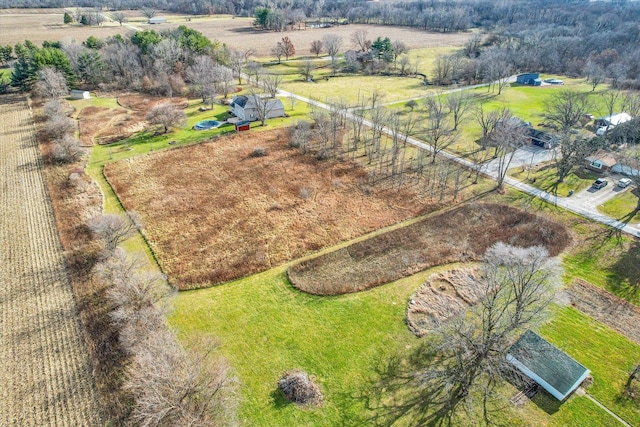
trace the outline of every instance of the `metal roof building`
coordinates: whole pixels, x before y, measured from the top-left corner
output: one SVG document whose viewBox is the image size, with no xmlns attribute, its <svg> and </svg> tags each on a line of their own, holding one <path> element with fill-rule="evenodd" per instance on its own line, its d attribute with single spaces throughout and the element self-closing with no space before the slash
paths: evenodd
<svg viewBox="0 0 640 427">
<path fill-rule="evenodd" d="M 510 349 L 507 356 L 507 360 L 523 373 L 533 380 L 558 400 L 563 401 L 588 377 L 590 371 L 565 353 L 532 331 L 527 330 Z"/>
</svg>

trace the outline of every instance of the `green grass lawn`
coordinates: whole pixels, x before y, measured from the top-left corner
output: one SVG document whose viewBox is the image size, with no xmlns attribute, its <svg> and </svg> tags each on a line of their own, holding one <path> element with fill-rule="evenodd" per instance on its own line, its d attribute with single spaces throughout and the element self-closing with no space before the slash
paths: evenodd
<svg viewBox="0 0 640 427">
<path fill-rule="evenodd" d="M 321 101 L 330 100 L 344 100 L 350 105 L 355 105 L 359 96 L 369 99 L 374 91 L 378 91 L 382 95 L 379 102 L 385 103 L 424 96 L 435 91 L 432 87 L 423 85 L 421 78 L 411 77 L 387 76 L 366 76 L 348 75 L 332 77 L 327 81 L 316 78 L 316 82 L 302 82 L 298 75 L 295 81 L 287 81 L 282 87 L 286 90 L 310 98 Z"/>
<path fill-rule="evenodd" d="M 537 168 L 528 169 L 519 167 L 510 169 L 507 174 L 512 177 L 535 187 L 553 194 L 564 197 L 568 196 L 570 190 L 577 192 L 587 188 L 591 186 L 594 180 L 601 176 L 593 172 L 587 171 L 583 169 L 577 169 L 572 172 L 560 183 L 557 182 L 558 178 L 557 169 L 551 164 L 546 165 L 541 165 Z"/>
<path fill-rule="evenodd" d="M 594 379 L 593 385 L 586 390 L 600 402 L 627 421 L 632 425 L 640 424 L 640 407 L 632 402 L 622 397 L 623 388 L 629 374 L 639 362 L 640 346 L 630 341 L 610 328 L 599 323 L 575 309 L 570 307 L 566 307 L 559 310 L 551 322 L 543 327 L 541 332 L 544 337 L 567 353 L 590 370 Z M 614 425 L 614 420 L 610 418 L 610 424 Z"/>
<path fill-rule="evenodd" d="M 633 224 L 640 223 L 640 211 L 636 210 L 638 203 L 638 195 L 636 194 L 637 190 L 627 188 L 625 191 L 604 203 L 603 205 L 598 206 L 598 210 L 602 213 L 611 217 L 617 219 Z"/>
</svg>

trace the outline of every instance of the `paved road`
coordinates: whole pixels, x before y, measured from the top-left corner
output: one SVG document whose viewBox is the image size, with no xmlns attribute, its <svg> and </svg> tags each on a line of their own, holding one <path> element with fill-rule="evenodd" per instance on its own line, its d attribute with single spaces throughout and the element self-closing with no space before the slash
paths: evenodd
<svg viewBox="0 0 640 427">
<path fill-rule="evenodd" d="M 582 198 L 560 197 L 546 192 L 519 181 L 510 177 L 506 177 L 504 183 L 534 197 L 539 198 L 560 207 L 592 220 L 615 228 L 627 234 L 640 237 L 640 229 L 599 213 L 596 207 L 589 204 L 585 204 Z M 509 167 L 521 166 L 530 164 L 533 158 L 533 164 L 553 159 L 553 151 L 531 146 L 521 148 L 517 151 Z M 498 173 L 498 161 L 495 159 L 480 166 L 481 173 L 490 178 L 497 179 Z M 327 104 L 291 93 L 280 89 L 279 94 L 287 97 L 292 96 L 299 100 L 318 107 L 329 110 L 331 108 Z M 441 150 L 440 155 L 458 163 L 465 167 L 473 169 L 478 167 L 474 162 Z M 429 145 L 412 137 L 408 137 L 406 142 L 414 146 L 429 151 L 433 151 Z M 356 117 L 354 112 L 347 111 L 343 113 L 346 118 L 352 120 Z M 386 127 L 383 132 L 388 135 L 393 135 L 394 131 Z M 372 127 L 372 122 L 366 119 L 362 122 L 367 126 Z M 403 134 L 397 133 L 400 137 L 404 138 Z M 464 90 L 463 87 L 457 90 Z"/>
</svg>

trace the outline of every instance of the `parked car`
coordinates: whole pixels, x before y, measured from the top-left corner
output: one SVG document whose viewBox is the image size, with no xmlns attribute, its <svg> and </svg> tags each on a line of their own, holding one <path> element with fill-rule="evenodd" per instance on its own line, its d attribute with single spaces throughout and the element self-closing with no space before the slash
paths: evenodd
<svg viewBox="0 0 640 427">
<path fill-rule="evenodd" d="M 617 181 L 617 186 L 621 188 L 625 188 L 629 186 L 632 182 L 633 181 L 629 178 L 621 178 L 621 179 Z"/>
<path fill-rule="evenodd" d="M 603 188 L 608 185 L 608 181 L 607 179 L 599 178 L 592 184 L 592 187 L 595 189 L 599 189 Z"/>
</svg>

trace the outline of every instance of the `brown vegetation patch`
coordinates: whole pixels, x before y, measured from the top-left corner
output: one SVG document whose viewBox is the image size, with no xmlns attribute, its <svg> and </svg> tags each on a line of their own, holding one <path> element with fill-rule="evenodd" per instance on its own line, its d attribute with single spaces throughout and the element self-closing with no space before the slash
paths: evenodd
<svg viewBox="0 0 640 427">
<path fill-rule="evenodd" d="M 82 109 L 78 115 L 78 122 L 80 141 L 83 146 L 92 146 L 96 141 L 96 137 L 104 131 L 114 128 L 116 118 L 122 117 L 128 115 L 127 111 L 123 109 L 115 110 L 110 108 L 93 106 L 89 106 Z"/>
<path fill-rule="evenodd" d="M 572 285 L 565 292 L 569 297 L 571 305 L 602 323 L 607 325 L 633 341 L 640 343 L 640 308 L 612 294 L 581 279 L 576 279 Z"/>
<path fill-rule="evenodd" d="M 458 315 L 467 308 L 476 304 L 482 296 L 482 291 L 479 287 L 478 271 L 474 269 L 456 269 L 432 275 L 427 280 L 410 298 L 407 309 L 407 323 L 410 330 L 416 335 L 420 337 L 432 330 L 436 329 L 449 319 Z"/>
<path fill-rule="evenodd" d="M 351 161 L 329 160 L 321 161 L 288 147 L 288 130 L 235 135 L 204 144 L 114 163 L 105 167 L 105 173 L 127 210 L 137 210 L 146 226 L 145 232 L 165 271 L 175 285 L 182 289 L 208 286 L 258 272 L 326 246 L 343 241 L 437 208 L 440 204 L 427 201 L 408 190 L 370 188 L 367 184 L 367 171 Z M 268 155 L 261 157 L 250 156 L 256 147 L 263 147 Z"/>
<path fill-rule="evenodd" d="M 188 100 L 183 97 L 166 98 L 162 97 L 158 97 L 142 94 L 130 94 L 119 96 L 117 99 L 118 104 L 126 108 L 147 114 L 155 105 L 166 103 L 169 103 L 177 106 L 181 108 L 186 108 L 188 105 Z"/>
<path fill-rule="evenodd" d="M 436 215 L 414 224 L 382 234 L 325 255 L 298 264 L 288 269 L 288 277 L 296 288 L 309 293 L 323 295 L 334 295 L 360 291 L 392 281 L 431 267 L 455 262 L 479 260 L 488 247 L 497 242 L 526 247 L 537 245 L 545 246 L 554 257 L 569 244 L 569 234 L 564 226 L 547 218 L 504 205 L 479 203 L 465 205 Z"/>
<path fill-rule="evenodd" d="M 414 49 L 428 47 L 438 47 L 463 46 L 472 33 L 440 33 L 430 32 L 417 28 L 357 24 L 343 25 L 338 25 L 328 28 L 313 28 L 288 30 L 283 32 L 268 31 L 260 30 L 253 26 L 253 18 L 202 17 L 193 19 L 189 22 L 171 23 L 165 25 L 173 28 L 179 25 L 186 25 L 201 32 L 212 40 L 216 40 L 232 48 L 243 50 L 248 46 L 254 49 L 257 56 L 272 56 L 271 50 L 275 44 L 285 36 L 289 37 L 296 49 L 297 55 L 311 55 L 310 48 L 312 41 L 321 39 L 328 34 L 334 34 L 343 38 L 342 49 L 347 50 L 354 47 L 350 39 L 354 32 L 361 29 L 367 30 L 369 39 L 374 40 L 378 37 L 388 37 L 393 41 L 400 41 L 406 44 L 409 49 Z"/>
</svg>

